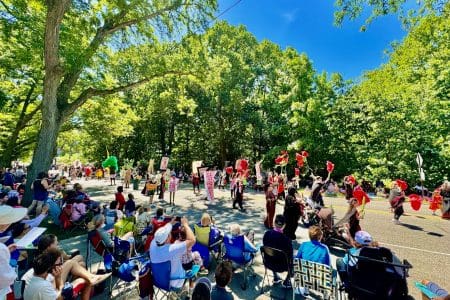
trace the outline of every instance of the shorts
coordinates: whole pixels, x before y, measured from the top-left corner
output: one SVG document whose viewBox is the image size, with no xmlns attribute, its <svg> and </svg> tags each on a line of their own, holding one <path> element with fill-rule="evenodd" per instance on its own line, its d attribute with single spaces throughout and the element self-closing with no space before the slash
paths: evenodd
<svg viewBox="0 0 450 300">
<path fill-rule="evenodd" d="M 150 190 L 152 191 L 147 191 L 147 196 L 153 196 L 155 194 L 155 190 Z"/>
</svg>

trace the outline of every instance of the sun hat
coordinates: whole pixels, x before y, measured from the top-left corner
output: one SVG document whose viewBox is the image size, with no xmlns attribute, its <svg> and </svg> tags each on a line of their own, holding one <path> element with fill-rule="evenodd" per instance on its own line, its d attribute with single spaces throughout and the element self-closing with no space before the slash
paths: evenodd
<svg viewBox="0 0 450 300">
<path fill-rule="evenodd" d="M 0 225 L 12 224 L 24 218 L 27 214 L 27 208 L 14 208 L 10 206 L 6 205 L 2 205 L 1 207 L 0 205 Z"/>
<path fill-rule="evenodd" d="M 370 234 L 368 232 L 364 231 L 357 231 L 355 235 L 355 241 L 360 244 L 363 245 L 368 245 L 372 242 L 372 238 Z"/>
<path fill-rule="evenodd" d="M 172 225 L 171 223 L 167 223 L 166 225 L 158 229 L 155 234 L 154 238 L 158 246 L 159 245 L 164 245 L 172 230 Z"/>
</svg>

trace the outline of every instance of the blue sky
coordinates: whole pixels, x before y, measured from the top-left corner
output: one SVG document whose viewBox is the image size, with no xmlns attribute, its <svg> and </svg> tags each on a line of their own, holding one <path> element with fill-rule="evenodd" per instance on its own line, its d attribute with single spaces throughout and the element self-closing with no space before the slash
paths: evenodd
<svg viewBox="0 0 450 300">
<path fill-rule="evenodd" d="M 244 24 L 247 29 L 255 35 L 258 40 L 267 39 L 280 45 L 283 49 L 287 46 L 292 46 L 300 52 L 305 52 L 312 61 L 317 71 L 338 72 L 342 74 L 345 79 L 357 79 L 364 71 L 374 69 L 388 60 L 383 50 L 389 49 L 391 41 L 401 41 L 406 34 L 396 16 L 388 16 L 377 18 L 363 33 L 358 30 L 364 22 L 364 18 L 354 21 L 345 21 L 341 27 L 333 26 L 333 14 L 335 9 L 333 0 L 244 0 L 235 7 L 220 17 L 234 25 Z M 234 4 L 237 0 L 219 0 L 219 11 L 222 11 Z"/>
</svg>

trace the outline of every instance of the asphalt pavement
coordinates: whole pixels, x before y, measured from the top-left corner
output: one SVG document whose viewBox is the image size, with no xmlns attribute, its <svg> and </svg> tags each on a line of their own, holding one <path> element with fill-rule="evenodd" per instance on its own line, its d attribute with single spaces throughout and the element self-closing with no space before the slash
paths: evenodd
<svg viewBox="0 0 450 300">
<path fill-rule="evenodd" d="M 414 281 L 419 281 L 425 278 L 433 281 L 450 290 L 450 225 L 450 221 L 441 219 L 439 214 L 434 217 L 426 204 L 417 213 L 410 208 L 409 203 L 405 203 L 405 215 L 400 219 L 401 223 L 397 225 L 393 223 L 388 201 L 382 198 L 376 198 L 366 205 L 364 219 L 360 220 L 362 229 L 370 232 L 374 239 L 382 245 L 391 249 L 401 259 L 406 259 L 413 265 L 408 282 L 410 293 L 415 299 L 420 299 L 419 293 L 413 286 Z M 255 244 L 261 243 L 264 232 L 263 220 L 265 213 L 265 199 L 263 193 L 248 192 L 244 193 L 244 202 L 245 212 L 231 209 L 232 203 L 229 190 L 214 190 L 216 200 L 214 204 L 206 200 L 206 195 L 204 189 L 199 196 L 194 194 L 189 184 L 182 184 L 175 197 L 175 205 L 174 214 L 187 216 L 191 224 L 198 221 L 203 212 L 208 212 L 214 217 L 219 228 L 226 231 L 231 223 L 239 223 L 244 230 L 255 230 Z M 236 299 L 276 299 L 292 298 L 292 293 L 278 286 L 268 289 L 264 294 L 260 296 L 260 288 L 264 270 L 260 255 L 256 259 L 254 269 L 257 276 L 251 279 L 249 288 L 243 292 L 239 285 L 243 274 L 236 273 L 229 287 L 234 294 Z M 117 186 L 108 186 L 109 182 L 93 180 L 87 181 L 80 181 L 89 193 L 92 199 L 108 203 L 114 199 L 114 193 Z M 347 208 L 346 200 L 342 197 L 325 197 L 325 204 L 334 208 L 335 214 L 337 220 L 344 215 Z M 297 248 L 301 242 L 308 240 L 307 229 L 300 226 L 297 231 L 297 240 L 293 247 Z M 139 190 L 125 189 L 125 194 L 130 192 L 134 194 L 137 204 L 148 203 L 148 198 L 140 194 L 141 184 Z M 168 207 L 168 201 L 156 201 L 155 206 Z M 280 203 L 276 209 L 277 213 L 282 213 L 284 206 Z M 335 254 L 342 255 L 337 252 L 333 252 L 333 262 L 336 258 Z M 209 278 L 213 281 L 214 276 L 211 271 Z M 165 198 L 170 197 L 167 192 Z"/>
</svg>

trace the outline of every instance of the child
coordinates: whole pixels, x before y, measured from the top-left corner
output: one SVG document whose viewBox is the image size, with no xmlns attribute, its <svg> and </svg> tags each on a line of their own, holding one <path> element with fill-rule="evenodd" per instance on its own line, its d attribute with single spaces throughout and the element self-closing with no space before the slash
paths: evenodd
<svg viewBox="0 0 450 300">
<path fill-rule="evenodd" d="M 112 201 L 110 204 L 109 208 L 106 208 L 104 212 L 105 218 L 105 222 L 107 229 L 105 230 L 113 228 L 115 223 L 123 217 L 123 213 L 119 210 L 117 208 L 117 201 Z"/>
<path fill-rule="evenodd" d="M 115 201 L 117 201 L 118 209 L 119 210 L 123 211 L 124 206 L 126 201 L 125 202 L 125 198 L 123 194 L 123 186 L 119 186 L 117 189 L 117 193 L 115 195 Z"/>
<path fill-rule="evenodd" d="M 172 172 L 169 182 L 169 190 L 170 196 L 169 201 L 169 205 L 172 205 L 172 201 L 174 206 L 175 191 L 176 192 L 178 184 L 178 180 L 176 177 L 176 176 L 175 172 Z"/>
<path fill-rule="evenodd" d="M 134 200 L 134 195 L 130 193 L 128 195 L 128 200 L 125 204 L 125 213 L 127 217 L 133 216 L 135 212 L 136 208 L 136 206 Z"/>
<path fill-rule="evenodd" d="M 86 206 L 83 202 L 83 199 L 79 197 L 77 197 L 74 204 L 72 206 L 71 216 L 71 220 L 75 222 L 85 217 L 86 213 Z"/>
<path fill-rule="evenodd" d="M 186 250 L 185 254 L 183 254 L 181 258 L 183 269 L 187 271 L 192 269 L 192 265 L 197 265 L 201 266 L 201 272 L 206 270 L 203 266 L 203 261 L 198 251 L 192 251 L 192 248 Z M 178 243 L 182 242 L 186 240 L 186 234 L 185 227 L 181 226 L 178 239 L 175 243 Z M 192 282 L 190 282 L 191 288 L 192 286 Z"/>
</svg>

